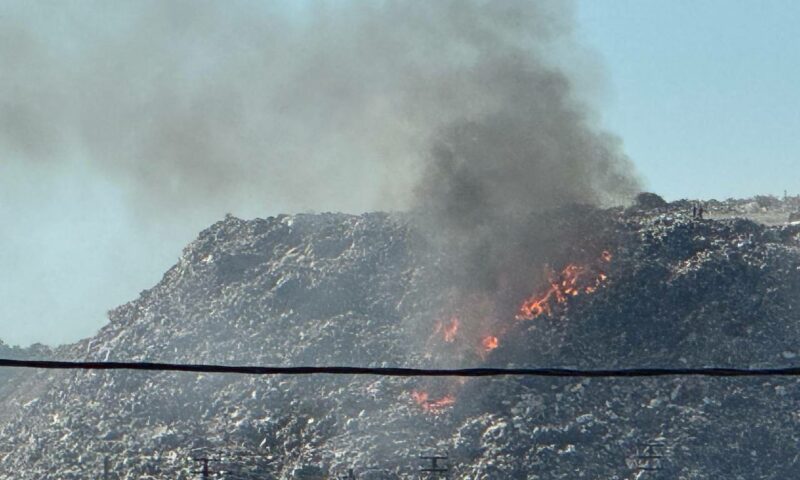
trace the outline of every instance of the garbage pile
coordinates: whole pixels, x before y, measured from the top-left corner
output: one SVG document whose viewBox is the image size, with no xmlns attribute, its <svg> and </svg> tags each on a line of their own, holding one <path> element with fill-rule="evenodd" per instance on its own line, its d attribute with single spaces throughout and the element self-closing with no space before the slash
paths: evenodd
<svg viewBox="0 0 800 480">
<path fill-rule="evenodd" d="M 282 216 L 246 221 L 230 216 L 203 231 L 156 286 L 110 313 L 110 322 L 94 337 L 50 352 L 64 359 L 276 365 L 336 365 L 428 367 L 481 366 L 613 368 L 636 367 L 777 367 L 797 365 L 800 346 L 800 225 L 766 226 L 744 218 L 715 220 L 693 218 L 690 203 L 661 204 L 652 202 L 629 209 L 570 207 L 534 215 L 528 220 L 555 232 L 582 230 L 548 261 L 546 279 L 530 287 L 529 315 L 518 315 L 526 299 L 463 297 L 457 316 L 441 313 L 454 294 L 443 283 L 448 245 L 428 243 L 409 214 L 331 214 Z M 449 478 L 471 479 L 680 478 L 792 478 L 796 472 L 799 381 L 785 377 L 750 379 L 670 378 L 607 380 L 500 377 L 478 380 L 330 376 L 276 377 L 138 372 L 37 371 L 7 394 L 0 423 L 0 479 L 101 478 L 105 467 L 111 479 L 199 478 L 202 457 L 219 478 L 331 478 L 394 479 L 417 478 L 426 452 L 446 453 Z M 460 316 L 492 311 L 491 321 L 470 323 Z"/>
<path fill-rule="evenodd" d="M 11 414 L 13 410 L 13 403 L 19 399 L 14 395 L 19 393 L 21 385 L 28 379 L 25 371 L 16 369 L 6 368 L 0 368 L 0 422 Z M 53 353 L 53 349 L 41 344 L 34 344 L 28 347 L 22 348 L 18 346 L 9 346 L 0 339 L 0 358 L 16 360 L 43 359 L 52 357 Z"/>
</svg>

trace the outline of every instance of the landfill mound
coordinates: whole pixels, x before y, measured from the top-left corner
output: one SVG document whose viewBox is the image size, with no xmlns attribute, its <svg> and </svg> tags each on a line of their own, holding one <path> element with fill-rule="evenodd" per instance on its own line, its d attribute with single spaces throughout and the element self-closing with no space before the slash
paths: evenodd
<svg viewBox="0 0 800 480">
<path fill-rule="evenodd" d="M 447 288 L 447 245 L 430 241 L 406 214 L 307 214 L 246 221 L 229 216 L 202 232 L 156 286 L 110 313 L 110 322 L 94 337 L 51 352 L 65 359 L 277 365 L 336 365 L 428 367 L 481 366 L 613 368 L 634 367 L 779 367 L 796 365 L 800 349 L 800 226 L 767 226 L 743 218 L 695 219 L 687 201 L 650 208 L 608 209 L 575 206 L 532 215 L 525 220 L 564 241 L 536 271 L 524 297 L 511 287 L 506 295 L 467 295 Z M 59 478 L 113 478 L 200 478 L 204 457 L 216 478 L 416 478 L 426 464 L 420 454 L 445 453 L 451 479 L 791 478 L 796 470 L 799 383 L 790 377 L 744 378 L 555 379 L 504 377 L 475 380 L 336 376 L 274 377 L 149 372 L 29 371 L 3 401 L 5 414 L 0 424 L 0 479 Z"/>
</svg>

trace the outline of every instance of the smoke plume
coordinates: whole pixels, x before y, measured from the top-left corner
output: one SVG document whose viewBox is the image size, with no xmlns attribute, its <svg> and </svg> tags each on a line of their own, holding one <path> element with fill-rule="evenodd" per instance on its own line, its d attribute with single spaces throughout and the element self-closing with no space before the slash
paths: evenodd
<svg viewBox="0 0 800 480">
<path fill-rule="evenodd" d="M 508 213 L 573 202 L 594 202 L 633 189 L 629 166 L 613 137 L 596 132 L 553 53 L 572 44 L 571 6 L 563 2 L 453 0 L 354 2 L 269 2 L 149 1 L 118 3 L 88 0 L 68 3 L 5 2 L 0 8 L 0 144 L 5 162 L 69 164 L 77 161 L 126 189 L 134 206 L 174 213 L 189 210 L 255 212 L 277 208 L 285 210 L 351 210 L 422 208 L 460 229 Z"/>
</svg>

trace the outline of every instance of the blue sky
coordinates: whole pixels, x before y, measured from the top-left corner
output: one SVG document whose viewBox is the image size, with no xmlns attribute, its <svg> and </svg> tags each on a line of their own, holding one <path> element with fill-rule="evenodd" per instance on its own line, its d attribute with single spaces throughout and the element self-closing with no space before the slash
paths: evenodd
<svg viewBox="0 0 800 480">
<path fill-rule="evenodd" d="M 582 42 L 600 55 L 605 68 L 610 93 L 600 106 L 604 124 L 623 138 L 626 151 L 633 159 L 650 189 L 672 199 L 685 197 L 722 198 L 765 194 L 800 193 L 800 36 L 800 2 L 785 0 L 757 1 L 689 0 L 581 0 L 578 6 L 578 34 Z"/>
<path fill-rule="evenodd" d="M 761 194 L 800 194 L 800 2 L 785 0 L 749 1 L 693 0 L 578 0 L 576 7 L 576 40 L 599 60 L 586 68 L 580 81 L 590 88 L 601 126 L 620 136 L 646 187 L 670 199 L 739 197 Z M 17 164 L 0 159 L 0 286 L 0 339 L 13 344 L 69 342 L 91 335 L 106 322 L 106 310 L 136 298 L 139 292 L 154 285 L 178 257 L 182 248 L 200 231 L 228 211 L 244 217 L 273 215 L 290 208 L 278 202 L 257 208 L 236 206 L 248 193 L 202 212 L 178 211 L 173 222 L 129 207 L 131 186 L 110 181 L 111 176 L 86 167 L 79 146 L 56 154 L 71 158 L 58 166 L 46 163 Z M 39 32 L 46 37 L 69 36 L 74 16 L 50 23 Z M 0 9 L 0 39 L 15 27 L 3 23 Z M 10 4 L 10 11 L 25 9 L 27 3 Z M 61 45 L 68 54 L 72 45 L 67 37 Z M 14 67 L 0 64 L 0 89 L 3 83 L 3 68 Z M 33 64 L 33 76 L 44 66 Z M 31 9 L 29 19 L 42 16 Z"/>
</svg>

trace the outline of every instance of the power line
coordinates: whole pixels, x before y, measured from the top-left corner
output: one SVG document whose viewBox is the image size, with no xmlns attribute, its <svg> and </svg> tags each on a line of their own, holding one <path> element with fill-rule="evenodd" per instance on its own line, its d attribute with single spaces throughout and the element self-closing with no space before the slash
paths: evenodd
<svg viewBox="0 0 800 480">
<path fill-rule="evenodd" d="M 308 375 L 317 374 L 340 375 L 366 375 L 400 377 L 484 377 L 507 376 L 563 377 L 614 378 L 653 377 L 680 376 L 689 377 L 697 376 L 708 377 L 745 377 L 800 376 L 800 367 L 757 369 L 707 367 L 697 368 L 649 368 L 603 369 L 543 368 L 489 368 L 433 369 L 383 367 L 321 366 L 282 367 L 268 366 L 244 366 L 139 362 L 97 362 L 0 359 L 0 367 L 77 370 L 125 370 L 239 374 L 252 375 Z"/>
</svg>

